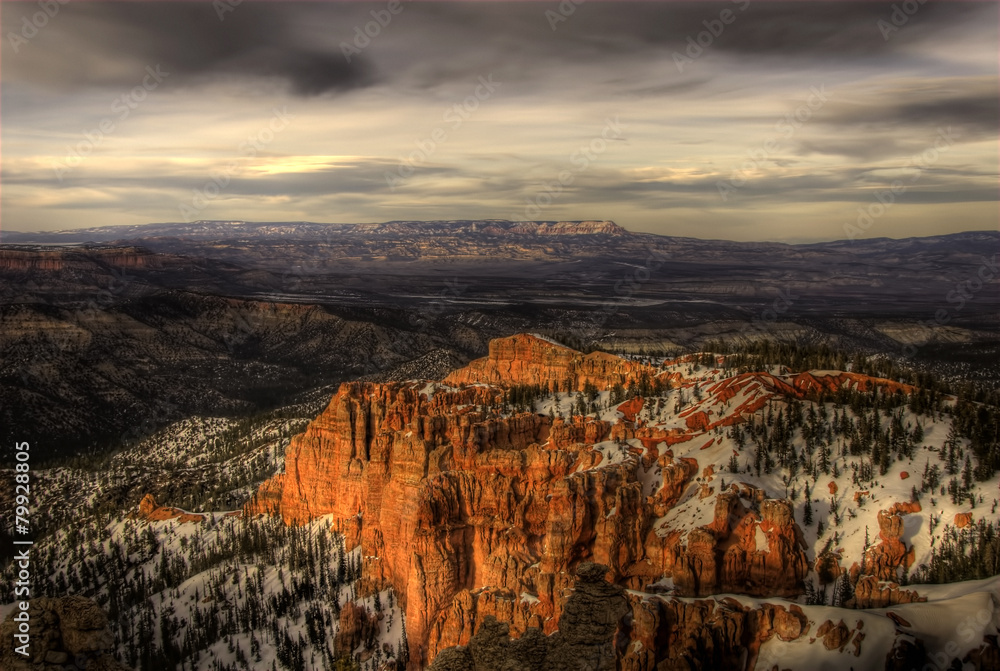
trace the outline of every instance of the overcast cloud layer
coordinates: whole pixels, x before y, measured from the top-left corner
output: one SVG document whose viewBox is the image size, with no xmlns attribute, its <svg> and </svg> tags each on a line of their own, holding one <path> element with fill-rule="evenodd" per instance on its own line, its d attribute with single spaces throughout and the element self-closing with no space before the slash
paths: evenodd
<svg viewBox="0 0 1000 671">
<path fill-rule="evenodd" d="M 354 222 L 402 219 L 612 219 L 633 230 L 727 239 L 824 240 L 856 235 L 901 237 L 998 227 L 998 4 L 925 2 L 869 3 L 739 2 L 713 3 L 404 3 L 391 15 L 387 3 L 306 4 L 249 2 L 214 3 L 67 3 L 43 22 L 37 2 L 2 5 L 2 227 L 22 231 L 199 219 Z"/>
</svg>

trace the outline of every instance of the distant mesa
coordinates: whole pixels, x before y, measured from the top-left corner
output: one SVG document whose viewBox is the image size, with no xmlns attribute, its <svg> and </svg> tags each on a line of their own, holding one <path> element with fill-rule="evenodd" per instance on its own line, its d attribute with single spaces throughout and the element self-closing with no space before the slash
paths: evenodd
<svg viewBox="0 0 1000 671">
<path fill-rule="evenodd" d="M 277 238 L 302 240 L 336 238 L 418 236 L 427 235 L 505 237 L 527 236 L 536 237 L 565 236 L 627 236 L 632 234 L 614 221 L 600 220 L 556 221 L 446 220 L 427 221 L 403 220 L 380 223 L 347 224 L 304 222 L 264 222 L 201 220 L 188 223 L 174 222 L 127 226 L 114 226 L 39 232 L 4 231 L 0 236 L 0 244 L 76 244 L 164 238 L 176 238 L 189 240 L 270 239 Z"/>
</svg>

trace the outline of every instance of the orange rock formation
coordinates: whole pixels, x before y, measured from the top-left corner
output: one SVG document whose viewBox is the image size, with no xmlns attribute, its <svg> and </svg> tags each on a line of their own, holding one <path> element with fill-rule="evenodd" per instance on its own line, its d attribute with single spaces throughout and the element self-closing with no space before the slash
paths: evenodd
<svg viewBox="0 0 1000 671">
<path fill-rule="evenodd" d="M 149 521 L 163 521 L 175 519 L 180 523 L 196 523 L 204 521 L 205 517 L 203 515 L 194 513 L 188 513 L 180 509 L 171 507 L 159 506 L 154 497 L 150 494 L 146 494 L 140 502 L 136 516 L 137 518 Z"/>
<path fill-rule="evenodd" d="M 245 514 L 280 514 L 288 524 L 299 524 L 331 513 L 349 548 L 362 546 L 367 579 L 392 585 L 405 607 L 412 668 L 422 668 L 444 648 L 468 643 L 479 624 L 490 614 L 510 624 L 513 636 L 535 626 L 550 634 L 556 627 L 577 565 L 588 560 L 608 565 L 613 582 L 635 590 L 672 576 L 678 594 L 700 596 L 724 591 L 767 596 L 798 594 L 808 568 L 800 530 L 786 501 L 769 499 L 749 485 L 718 495 L 713 523 L 684 535 L 656 524 L 685 494 L 702 469 L 695 458 L 674 459 L 667 440 L 626 420 L 617 424 L 576 416 L 571 422 L 532 413 L 502 414 L 504 385 L 553 383 L 575 390 L 589 382 L 602 389 L 655 373 L 650 367 L 602 354 L 585 355 L 528 335 L 491 342 L 490 355 L 446 377 L 446 386 L 417 383 L 346 382 L 304 433 L 294 438 L 286 454 L 286 472 L 264 484 L 245 508 Z M 590 446 L 603 440 L 632 438 L 646 431 L 645 450 L 624 447 L 621 459 L 606 463 Z M 662 468 L 663 486 L 647 497 L 637 474 L 651 468 Z"/>
</svg>

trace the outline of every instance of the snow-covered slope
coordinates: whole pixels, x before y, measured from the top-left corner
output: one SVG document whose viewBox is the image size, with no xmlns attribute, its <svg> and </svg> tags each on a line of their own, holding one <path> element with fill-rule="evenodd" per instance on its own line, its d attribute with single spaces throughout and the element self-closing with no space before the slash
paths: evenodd
<svg viewBox="0 0 1000 671">
<path fill-rule="evenodd" d="M 683 546 L 692 532 L 712 524 L 722 493 L 755 491 L 791 502 L 809 569 L 803 594 L 789 601 L 721 594 L 707 597 L 723 607 L 727 598 L 748 607 L 796 604 L 809 624 L 809 632 L 792 640 L 769 639 L 758 648 L 757 669 L 883 669 L 887 653 L 909 636 L 920 640 L 933 660 L 960 658 L 998 630 L 998 578 L 940 585 L 942 544 L 962 547 L 997 519 L 998 477 L 982 476 L 971 439 L 956 428 L 957 398 L 941 395 L 927 402 L 908 386 L 831 369 L 792 373 L 782 366 L 736 373 L 722 356 L 693 355 L 654 364 L 658 378 L 669 382 L 643 399 L 634 390 L 540 393 L 530 402 L 533 412 L 566 420 L 578 415 L 628 426 L 627 438 L 606 439 L 589 447 L 598 454 L 587 468 L 627 467 L 650 498 L 665 488 L 661 457 L 697 462 L 697 470 L 673 505 L 652 526 L 657 535 L 677 534 Z M 344 539 L 325 517 L 301 527 L 285 527 L 278 518 L 242 518 L 238 511 L 260 483 L 284 468 L 284 449 L 308 419 L 287 414 L 248 420 L 195 417 L 173 425 L 132 448 L 94 464 L 34 471 L 36 503 L 51 533 L 36 544 L 38 594 L 80 593 L 93 596 L 111 613 L 119 658 L 139 669 L 327 669 L 354 662 L 369 670 L 405 657 L 405 623 L 394 594 L 362 574 L 364 557 L 344 551 Z M 875 584 L 886 607 L 855 611 L 839 576 L 867 574 L 882 543 L 900 542 L 904 558 Z M 147 492 L 163 504 L 205 516 L 202 521 L 144 519 L 134 507 Z M 633 596 L 648 600 L 683 600 L 667 575 Z M 428 402 L 451 387 L 439 382 L 414 381 Z M 759 524 L 751 532 L 757 549 L 767 549 L 771 537 Z M 898 537 L 885 529 L 887 515 L 901 519 Z M 823 626 L 839 642 L 843 620 L 847 638 L 831 650 Z M 519 410 L 505 405 L 490 410 L 511 415 Z"/>
</svg>

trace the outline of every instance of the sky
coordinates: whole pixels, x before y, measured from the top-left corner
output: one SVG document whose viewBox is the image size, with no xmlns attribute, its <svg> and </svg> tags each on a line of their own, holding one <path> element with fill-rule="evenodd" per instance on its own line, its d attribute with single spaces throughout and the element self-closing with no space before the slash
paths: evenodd
<svg viewBox="0 0 1000 671">
<path fill-rule="evenodd" d="M 992 2 L 658 2 L 432 2 L 307 3 L 218 0 L 214 2 L 48 2 L 4 2 L 0 11 L 0 216 L 5 230 L 34 231 L 205 219 L 350 223 L 432 219 L 613 220 L 630 230 L 706 238 L 800 242 L 861 237 L 904 237 L 998 228 L 998 131 L 1000 120 L 998 69 L 1000 5 Z"/>
</svg>

